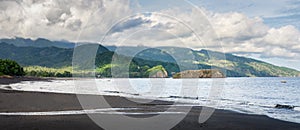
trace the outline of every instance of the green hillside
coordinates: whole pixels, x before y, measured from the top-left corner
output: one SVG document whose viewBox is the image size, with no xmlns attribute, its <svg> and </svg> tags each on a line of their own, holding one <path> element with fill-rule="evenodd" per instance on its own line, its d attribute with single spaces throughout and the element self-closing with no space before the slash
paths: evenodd
<svg viewBox="0 0 300 130">
<path fill-rule="evenodd" d="M 0 39 L 0 43 L 1 42 L 13 45 L 19 47 L 40 47 L 38 48 L 46 47 L 50 47 L 67 48 L 73 48 L 75 44 L 67 41 L 51 41 L 47 39 L 41 38 L 35 39 L 37 40 L 28 39 L 17 37 L 16 38 L 8 39 L 9 38 L 4 39 Z"/>
<path fill-rule="evenodd" d="M 13 76 L 23 76 L 25 73 L 22 67 L 16 62 L 11 60 L 6 59 L 2 60 L 4 59 L 0 59 L 0 76 L 6 75 Z"/>
<path fill-rule="evenodd" d="M 153 67 L 160 65 L 165 69 L 169 76 L 178 72 L 187 70 L 208 69 L 212 68 L 217 69 L 224 70 L 227 77 L 263 77 L 286 76 L 290 77 L 295 76 L 299 76 L 299 71 L 292 69 L 277 66 L 261 61 L 249 58 L 236 56 L 232 54 L 227 54 L 206 50 L 202 50 L 198 51 L 186 48 L 172 47 L 146 48 L 148 47 L 112 47 L 114 50 L 109 50 L 103 46 L 96 44 L 87 44 L 79 47 L 79 50 L 84 51 L 84 47 L 91 48 L 98 47 L 97 55 L 95 59 L 96 63 L 95 62 L 96 75 L 103 77 L 111 77 L 111 69 L 117 70 L 127 68 L 129 71 L 129 77 L 147 77 L 146 72 Z M 11 43 L 0 43 L 0 59 L 10 59 L 16 61 L 21 65 L 26 67 L 37 66 L 60 69 L 72 66 L 72 59 L 74 48 L 55 47 L 53 42 L 46 39 L 47 43 L 47 47 L 38 46 L 40 47 L 32 46 L 15 46 L 19 41 L 13 44 Z M 124 77 L 125 73 L 119 72 L 116 77 Z M 111 63 L 113 56 L 117 59 L 115 63 Z M 83 55 L 82 59 L 88 59 Z M 85 52 L 76 52 L 80 54 Z M 10 42 L 14 42 L 10 38 Z M 117 53 L 113 52 L 115 49 Z M 39 44 L 43 44 L 40 41 Z"/>
<path fill-rule="evenodd" d="M 52 47 L 42 47 L 44 48 L 36 47 L 18 47 L 12 44 L 0 43 L 0 59 L 10 59 L 16 61 L 23 66 L 37 66 L 52 67 L 56 68 L 68 66 L 71 66 L 72 64 L 73 48 L 69 49 L 64 48 Z M 98 53 L 109 51 L 104 47 L 98 44 L 99 51 Z M 84 45 L 86 46 L 81 46 L 83 47 L 88 46 L 90 45 Z"/>
<path fill-rule="evenodd" d="M 233 55 L 234 54 L 226 53 L 226 54 L 218 52 L 206 50 L 202 50 L 198 51 L 186 48 L 174 47 L 161 47 L 157 48 L 149 48 L 147 49 L 143 48 L 143 51 L 134 56 L 141 60 L 141 64 L 146 63 L 142 60 L 151 61 L 156 61 L 166 63 L 172 63 L 181 65 L 180 67 L 181 71 L 187 70 L 194 67 L 190 66 L 196 65 L 198 69 L 203 69 L 218 68 L 226 71 L 226 76 L 229 77 L 279 77 L 277 76 L 284 77 L 290 77 L 299 76 L 300 72 L 294 69 L 283 67 L 276 66 L 265 62 L 249 58 L 237 56 Z M 137 48 L 134 47 L 118 47 L 119 50 L 125 49 L 123 55 L 129 54 Z M 165 66 L 168 72 L 171 70 L 176 72 L 179 70 L 173 69 Z M 151 64 L 150 62 L 145 64 Z"/>
<path fill-rule="evenodd" d="M 215 66 L 217 67 L 224 68 L 228 71 L 226 72 L 231 72 L 238 73 L 233 75 L 227 74 L 227 76 L 234 76 L 238 75 L 243 77 L 247 76 L 248 77 L 279 77 L 277 76 L 283 77 L 281 76 L 290 77 L 299 76 L 299 71 L 292 69 L 289 68 L 276 66 L 268 63 L 257 60 L 251 59 L 252 58 L 241 57 L 230 54 L 225 54 L 226 60 L 217 56 L 224 55 L 223 53 L 222 53 L 206 50 L 202 50 L 200 51 L 195 51 L 195 53 L 201 57 L 203 58 L 199 58 L 203 60 L 196 61 L 200 64 L 203 64 L 211 66 Z M 209 57 L 210 55 L 210 58 L 206 58 Z"/>
</svg>

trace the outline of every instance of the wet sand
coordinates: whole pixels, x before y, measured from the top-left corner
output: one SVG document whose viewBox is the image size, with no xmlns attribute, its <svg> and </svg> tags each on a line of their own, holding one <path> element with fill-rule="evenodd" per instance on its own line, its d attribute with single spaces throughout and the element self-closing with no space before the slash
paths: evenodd
<svg viewBox="0 0 300 130">
<path fill-rule="evenodd" d="M 206 130 L 223 129 L 243 130 L 262 129 L 279 129 L 296 130 L 300 129 L 300 124 L 277 120 L 261 115 L 253 115 L 243 114 L 225 110 L 216 110 L 210 118 L 205 123 L 199 124 L 198 121 L 199 115 L 202 107 L 196 105 L 181 122 L 171 129 L 178 130 L 196 130 L 202 129 Z M 0 89 L 0 113 L 7 112 L 41 112 L 52 111 L 75 110 L 83 110 L 75 94 L 61 94 L 38 92 L 26 92 L 11 90 L 4 90 Z M 0 126 L 1 130 L 65 130 L 69 129 L 76 130 L 99 130 L 103 129 L 95 123 L 85 114 L 79 115 L 27 115 L 23 116 L 17 115 L 13 116 L 3 115 L 0 116 Z M 119 108 L 141 108 L 138 110 L 132 110 L 129 112 L 163 112 L 173 104 L 172 102 L 160 101 L 154 101 L 150 103 L 136 103 L 128 100 L 128 99 L 116 96 L 105 96 L 106 101 L 109 102 L 112 107 Z M 79 95 L 94 100 L 99 97 L 91 95 Z M 99 107 L 97 106 L 90 105 L 88 109 L 95 109 Z M 141 117 L 148 117 L 145 115 L 141 115 Z M 174 111 L 181 111 L 179 109 Z M 147 115 L 152 116 L 154 115 Z"/>
<path fill-rule="evenodd" d="M 50 81 L 51 79 L 55 79 L 53 78 L 42 78 L 38 77 L 24 76 L 26 77 L 20 76 L 21 77 L 17 76 L 13 77 L 14 76 L 0 76 L 0 85 L 3 84 L 1 85 L 6 85 L 14 83 L 18 83 L 22 81 Z"/>
</svg>

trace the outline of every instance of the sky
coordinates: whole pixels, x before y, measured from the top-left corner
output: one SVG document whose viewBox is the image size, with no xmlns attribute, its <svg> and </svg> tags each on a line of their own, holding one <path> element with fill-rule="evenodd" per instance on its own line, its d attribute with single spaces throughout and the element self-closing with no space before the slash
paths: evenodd
<svg viewBox="0 0 300 130">
<path fill-rule="evenodd" d="M 35 39 L 40 37 L 52 40 L 58 40 L 97 42 L 104 45 L 133 46 L 139 45 L 155 47 L 160 46 L 175 46 L 192 48 L 198 50 L 203 49 L 207 49 L 229 53 L 253 58 L 269 62 L 280 66 L 284 66 L 300 70 L 300 0 L 191 0 L 0 0 L 0 38 L 22 37 Z"/>
</svg>

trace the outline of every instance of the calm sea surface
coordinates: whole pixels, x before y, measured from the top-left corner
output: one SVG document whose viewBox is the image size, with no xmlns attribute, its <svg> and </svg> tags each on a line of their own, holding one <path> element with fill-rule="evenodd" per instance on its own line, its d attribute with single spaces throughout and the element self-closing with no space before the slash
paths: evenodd
<svg viewBox="0 0 300 130">
<path fill-rule="evenodd" d="M 128 97 L 155 99 L 190 103 L 196 105 L 204 105 L 222 109 L 232 110 L 243 113 L 266 115 L 273 118 L 300 123 L 300 78 L 227 78 L 223 79 L 100 79 L 54 80 L 50 82 L 32 81 L 18 83 L 9 85 L 15 90 L 32 91 L 39 91 L 63 93 L 97 94 L 106 95 L 118 95 Z M 276 104 L 289 105 L 296 106 L 293 110 L 274 108 Z M 8 85 L 2 85 L 0 87 L 4 87 Z M 286 83 L 282 83 L 281 81 L 286 81 Z"/>
</svg>

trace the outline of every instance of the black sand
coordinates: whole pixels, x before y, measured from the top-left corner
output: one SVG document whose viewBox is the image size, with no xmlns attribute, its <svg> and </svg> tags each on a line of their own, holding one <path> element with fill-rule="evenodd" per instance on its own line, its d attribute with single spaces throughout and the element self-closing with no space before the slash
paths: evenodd
<svg viewBox="0 0 300 130">
<path fill-rule="evenodd" d="M 225 110 L 216 110 L 213 114 L 211 118 L 202 124 L 197 123 L 201 107 L 194 107 L 183 120 L 172 129 L 188 130 L 199 129 L 209 130 L 216 129 L 252 130 L 253 129 L 279 129 L 277 130 L 285 129 L 296 130 L 300 129 L 300 124 L 277 120 L 267 117 L 268 116 L 242 114 Z M 82 109 L 77 99 L 76 95 L 68 94 L 43 93 L 37 92 L 24 92 L 9 90 L 0 90 L 0 112 L 25 112 L 46 111 L 69 110 L 80 110 Z M 102 129 L 94 123 L 87 115 L 66 115 L 62 116 L 0 116 L 0 130 L 68 130 L 87 130 Z M 133 107 L 142 108 L 142 110 L 135 110 L 140 112 L 155 111 L 163 111 L 173 102 L 155 101 L 148 104 L 138 104 L 121 97 L 109 96 L 105 96 L 106 100 L 114 107 L 126 107 L 131 108 Z M 80 96 L 90 96 L 90 98 L 95 98 L 98 96 L 84 95 Z M 95 106 L 90 106 L 90 108 L 95 108 Z"/>
<path fill-rule="evenodd" d="M 31 77 L 27 76 L 23 77 L 14 76 L 16 77 L 8 76 L 0 76 L 0 86 L 1 84 L 4 85 L 2 84 L 7 85 L 13 83 L 18 83 L 22 81 L 49 81 L 54 78 L 47 78 Z"/>
</svg>

